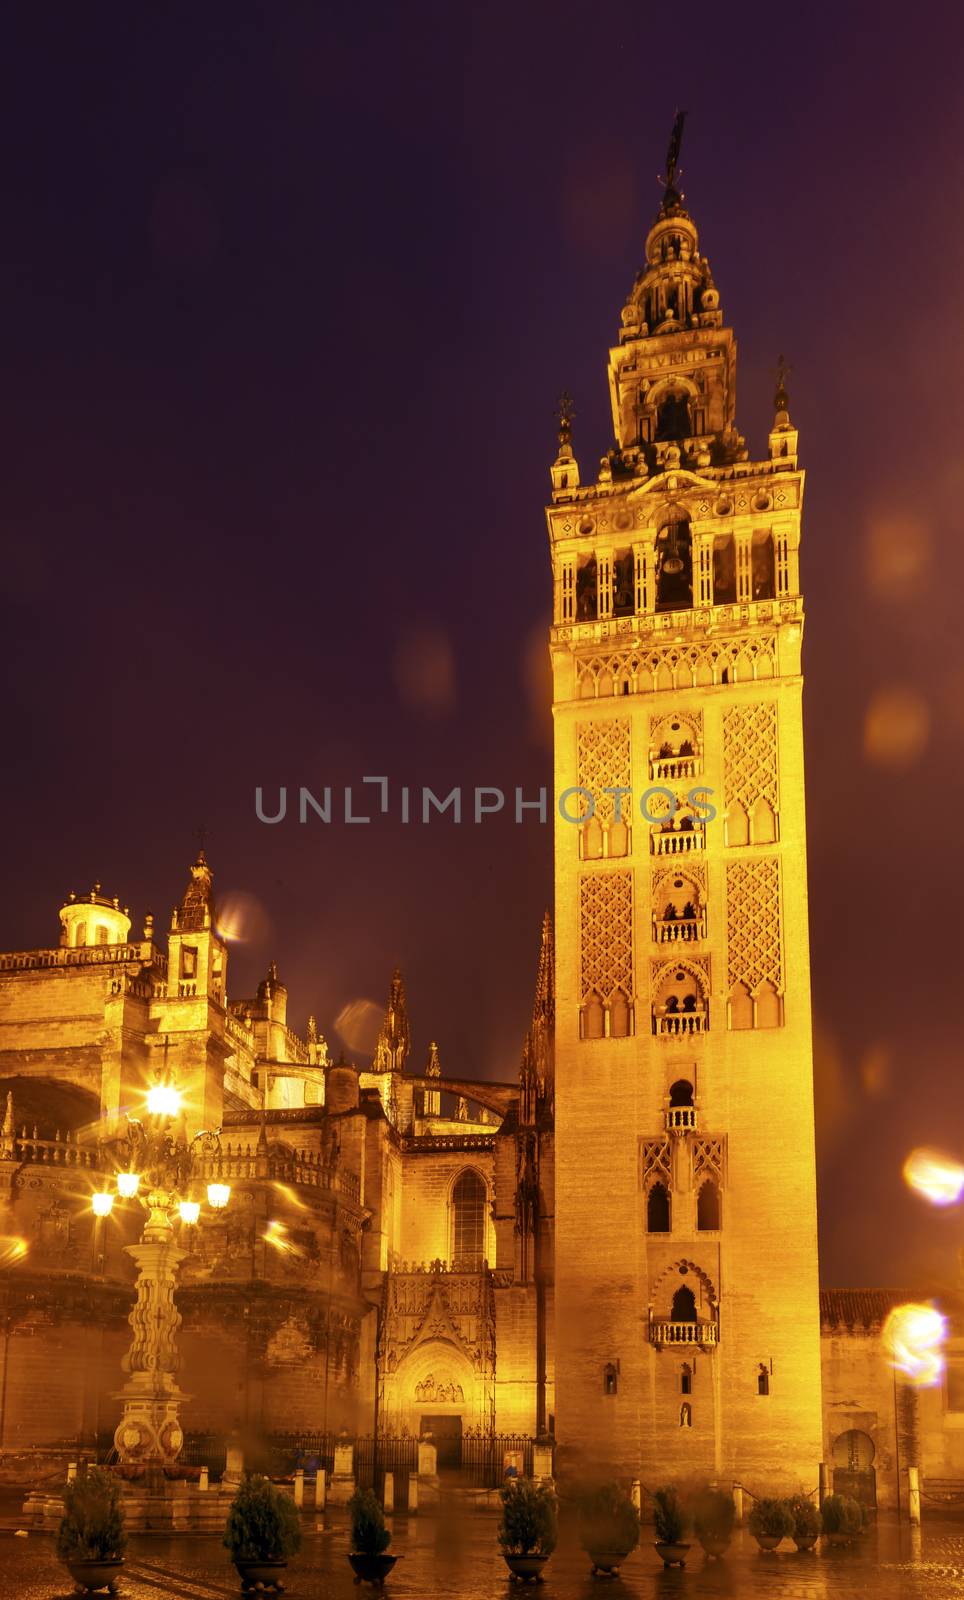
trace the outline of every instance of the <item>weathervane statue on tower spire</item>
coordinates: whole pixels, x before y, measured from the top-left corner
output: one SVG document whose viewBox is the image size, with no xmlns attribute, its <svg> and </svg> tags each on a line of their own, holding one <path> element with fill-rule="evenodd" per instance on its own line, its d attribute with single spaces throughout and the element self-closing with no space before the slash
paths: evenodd
<svg viewBox="0 0 964 1600">
<path fill-rule="evenodd" d="M 665 191 L 662 207 L 666 208 L 681 201 L 682 195 L 676 184 L 676 180 L 683 132 L 687 111 L 677 109 L 667 149 L 665 177 L 660 179 Z"/>
</svg>

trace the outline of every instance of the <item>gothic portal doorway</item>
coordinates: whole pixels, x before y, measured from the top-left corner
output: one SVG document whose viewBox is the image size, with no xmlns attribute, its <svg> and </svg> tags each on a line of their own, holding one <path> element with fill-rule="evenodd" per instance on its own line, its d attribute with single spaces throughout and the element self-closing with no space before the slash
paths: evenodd
<svg viewBox="0 0 964 1600">
<path fill-rule="evenodd" d="M 876 1474 L 874 1466 L 875 1446 L 871 1436 L 861 1430 L 851 1429 L 835 1438 L 833 1446 L 833 1488 L 835 1493 L 849 1495 L 870 1511 L 876 1511 Z"/>
<path fill-rule="evenodd" d="M 431 1432 L 437 1451 L 437 1466 L 439 1471 L 448 1470 L 458 1470 L 462 1463 L 462 1415 L 422 1415 L 420 1422 L 421 1433 Z"/>
</svg>

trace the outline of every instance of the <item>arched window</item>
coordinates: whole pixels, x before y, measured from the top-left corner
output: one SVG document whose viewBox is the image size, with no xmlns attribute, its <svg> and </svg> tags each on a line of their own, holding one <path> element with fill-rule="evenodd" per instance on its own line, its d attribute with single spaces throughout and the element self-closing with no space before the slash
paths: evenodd
<svg viewBox="0 0 964 1600">
<path fill-rule="evenodd" d="M 754 805 L 750 821 L 750 832 L 753 844 L 762 844 L 774 842 L 777 836 L 776 816 L 766 797 L 760 796 Z M 735 839 L 728 839 L 728 843 L 735 844 L 739 842 Z"/>
<path fill-rule="evenodd" d="M 618 1387 L 618 1370 L 615 1364 L 609 1363 L 604 1367 L 604 1393 L 607 1395 L 616 1395 Z"/>
<path fill-rule="evenodd" d="M 684 518 L 665 525 L 658 533 L 656 543 L 656 612 L 689 609 L 692 604 L 692 551 L 689 521 Z"/>
<path fill-rule="evenodd" d="M 757 994 L 756 1025 L 760 1028 L 779 1027 L 782 1021 L 780 997 L 772 983 L 768 979 L 761 986 Z"/>
<path fill-rule="evenodd" d="M 647 1199 L 647 1230 L 652 1233 L 670 1233 L 670 1198 L 668 1188 L 661 1182 L 657 1181 L 650 1188 Z"/>
<path fill-rule="evenodd" d="M 683 1285 L 675 1291 L 672 1302 L 671 1317 L 672 1322 L 696 1322 L 697 1318 L 695 1297 L 693 1291 L 687 1286 Z"/>
<path fill-rule="evenodd" d="M 692 1107 L 694 1103 L 693 1096 L 693 1085 L 689 1080 L 679 1079 L 672 1084 L 670 1090 L 670 1107 Z"/>
<path fill-rule="evenodd" d="M 667 441 L 680 440 L 690 436 L 692 432 L 689 402 L 685 392 L 673 391 L 664 396 L 658 405 L 655 437 L 656 441 Z"/>
<path fill-rule="evenodd" d="M 738 982 L 732 988 L 730 994 L 730 1028 L 734 1030 L 749 1029 L 753 1027 L 753 1002 L 748 990 L 742 982 Z"/>
<path fill-rule="evenodd" d="M 721 1226 L 721 1208 L 719 1187 L 715 1180 L 707 1179 L 700 1187 L 697 1200 L 697 1230 L 702 1231 L 718 1231 Z"/>
<path fill-rule="evenodd" d="M 617 990 L 612 1000 L 610 1010 L 610 1032 L 612 1037 L 628 1037 L 631 1032 L 631 1015 L 628 1001 L 622 990 Z"/>
<path fill-rule="evenodd" d="M 758 1394 L 763 1395 L 768 1395 L 770 1391 L 769 1382 L 769 1372 L 768 1368 L 765 1364 L 761 1363 L 758 1369 L 757 1382 L 758 1390 Z"/>
<path fill-rule="evenodd" d="M 452 1193 L 453 1229 L 453 1260 L 458 1263 L 477 1267 L 485 1255 L 485 1233 L 486 1187 L 481 1177 L 473 1171 L 466 1171 L 457 1180 Z"/>
<path fill-rule="evenodd" d="M 725 842 L 728 847 L 739 847 L 747 845 L 750 837 L 749 826 L 749 819 L 745 809 L 739 800 L 733 800 L 728 807 L 725 818 Z"/>
<path fill-rule="evenodd" d="M 595 555 L 580 558 L 576 576 L 576 621 L 596 620 L 598 610 L 597 565 Z"/>
<path fill-rule="evenodd" d="M 87 933 L 86 922 L 80 921 L 75 926 L 75 945 L 79 947 L 86 945 L 86 937 Z"/>
<path fill-rule="evenodd" d="M 98 924 L 96 927 L 96 941 L 97 945 L 107 945 L 109 942 L 109 931 L 106 925 Z"/>
<path fill-rule="evenodd" d="M 751 565 L 752 599 L 757 600 L 775 598 L 775 567 L 773 542 L 769 532 L 761 537 L 754 539 L 751 551 Z"/>
<path fill-rule="evenodd" d="M 683 1363 L 680 1369 L 680 1393 L 687 1396 L 692 1393 L 693 1375 L 693 1370 L 689 1363 Z"/>
</svg>

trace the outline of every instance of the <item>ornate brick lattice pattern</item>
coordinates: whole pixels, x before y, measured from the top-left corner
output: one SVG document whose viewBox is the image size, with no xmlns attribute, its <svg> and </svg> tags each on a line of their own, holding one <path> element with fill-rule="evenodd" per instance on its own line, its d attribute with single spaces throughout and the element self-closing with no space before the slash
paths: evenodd
<svg viewBox="0 0 964 1600">
<path fill-rule="evenodd" d="M 695 1138 L 692 1145 L 692 1170 L 694 1182 L 705 1176 L 711 1176 L 722 1182 L 724 1173 L 725 1151 L 725 1139 L 720 1137 Z"/>
<path fill-rule="evenodd" d="M 672 1180 L 672 1159 L 670 1142 L 664 1138 L 642 1141 L 640 1148 L 640 1186 L 645 1190 L 653 1181 L 660 1180 L 671 1186 Z"/>
<path fill-rule="evenodd" d="M 614 815 L 615 801 L 613 795 L 602 793 L 605 787 L 631 788 L 630 724 L 628 717 L 585 722 L 577 725 L 578 785 L 590 792 L 595 800 L 595 815 L 603 822 L 611 821 Z M 633 799 L 628 795 L 622 797 L 621 818 L 629 821 Z M 580 798 L 582 815 L 588 814 L 588 803 Z"/>
<path fill-rule="evenodd" d="M 632 874 L 629 870 L 582 875 L 580 882 L 580 903 L 582 994 L 585 1002 L 596 992 L 605 1003 L 620 989 L 631 1002 L 633 995 L 633 963 L 632 930 L 633 905 Z"/>
<path fill-rule="evenodd" d="M 725 670 L 729 682 L 742 682 L 774 677 L 776 670 L 775 633 L 759 632 L 748 636 L 739 636 L 728 643 L 710 642 L 612 651 L 601 654 L 580 655 L 577 661 L 577 693 L 584 698 L 622 693 L 621 685 L 625 682 L 630 693 L 649 693 L 667 688 L 686 689 L 722 682 Z"/>
<path fill-rule="evenodd" d="M 763 797 L 776 812 L 778 805 L 777 709 L 775 703 L 762 703 L 730 709 L 724 715 L 724 798 L 727 806 L 737 799 L 749 814 L 758 799 Z"/>
<path fill-rule="evenodd" d="M 780 871 L 778 858 L 770 856 L 751 861 L 727 863 L 726 872 L 727 910 L 728 986 L 742 982 L 752 994 L 768 979 L 779 994 L 783 989 L 782 945 L 780 919 Z"/>
</svg>

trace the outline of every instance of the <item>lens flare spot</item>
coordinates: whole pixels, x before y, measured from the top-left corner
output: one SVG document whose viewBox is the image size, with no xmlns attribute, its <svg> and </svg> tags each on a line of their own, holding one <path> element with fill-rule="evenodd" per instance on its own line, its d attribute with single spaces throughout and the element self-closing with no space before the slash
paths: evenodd
<svg viewBox="0 0 964 1600">
<path fill-rule="evenodd" d="M 888 516 L 874 519 L 867 528 L 865 543 L 865 562 L 868 585 L 879 597 L 907 599 L 909 589 L 920 586 L 922 580 L 932 569 L 932 542 L 929 530 L 919 519 L 911 516 Z"/>
<path fill-rule="evenodd" d="M 335 1019 L 336 1031 L 348 1049 L 362 1054 L 371 1055 L 374 1051 L 384 1013 L 382 1008 L 368 1000 L 357 1000 L 344 1006 Z"/>
<path fill-rule="evenodd" d="M 0 1267 L 11 1265 L 27 1256 L 29 1248 L 27 1240 L 19 1236 L 0 1236 Z"/>
<path fill-rule="evenodd" d="M 231 890 L 220 899 L 217 908 L 217 927 L 219 935 L 229 943 L 256 943 L 266 937 L 270 929 L 270 920 L 262 904 L 254 895 L 242 890 Z"/>
<path fill-rule="evenodd" d="M 894 771 L 906 771 L 918 762 L 927 746 L 930 730 L 930 714 L 928 706 L 921 696 L 912 690 L 897 686 L 878 691 L 872 698 L 865 715 L 863 735 L 864 754 L 869 763 Z"/>
<path fill-rule="evenodd" d="M 922 1147 L 911 1152 L 903 1165 L 903 1177 L 911 1189 L 935 1205 L 945 1206 L 957 1203 L 964 1192 L 964 1165 L 938 1150 Z"/>
<path fill-rule="evenodd" d="M 441 716 L 452 710 L 456 702 L 456 684 L 454 655 L 449 637 L 439 629 L 422 627 L 412 629 L 401 636 L 396 645 L 393 664 L 395 681 L 400 701 L 409 709 Z"/>
<path fill-rule="evenodd" d="M 914 1386 L 927 1387 L 939 1382 L 944 1369 L 944 1360 L 940 1349 L 947 1335 L 947 1321 L 934 1305 L 908 1303 L 892 1309 L 885 1322 L 881 1336 L 883 1345 L 894 1368 L 902 1373 Z"/>
</svg>

